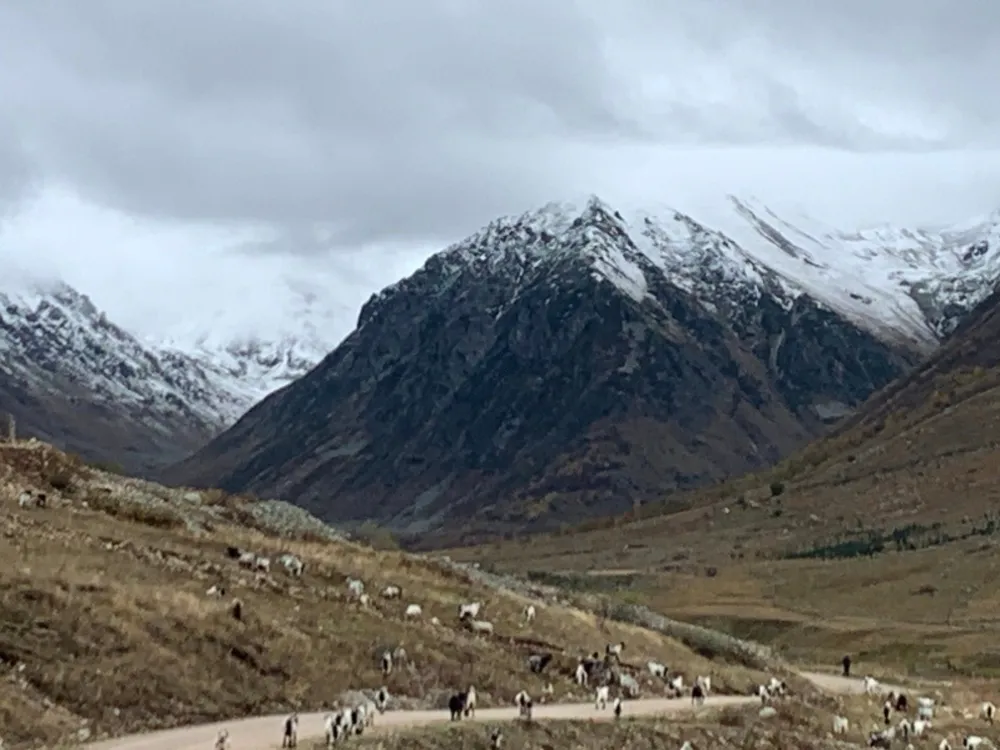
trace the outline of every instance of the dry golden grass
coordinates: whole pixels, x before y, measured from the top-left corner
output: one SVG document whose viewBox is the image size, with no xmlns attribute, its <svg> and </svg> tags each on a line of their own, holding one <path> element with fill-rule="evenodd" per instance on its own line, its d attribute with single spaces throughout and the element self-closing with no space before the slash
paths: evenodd
<svg viewBox="0 0 1000 750">
<path fill-rule="evenodd" d="M 407 706 L 443 706 L 450 691 L 475 683 L 483 706 L 505 704 L 523 687 L 537 694 L 551 680 L 557 700 L 587 697 L 570 679 L 578 656 L 622 639 L 627 643 L 626 662 L 638 666 L 653 658 L 690 675 L 711 673 L 721 692 L 742 691 L 759 676 L 739 667 L 705 660 L 661 634 L 611 622 L 599 624 L 592 614 L 552 604 L 540 607 L 534 625 L 521 626 L 524 598 L 471 583 L 467 576 L 426 558 L 344 542 L 290 541 L 235 525 L 220 524 L 195 532 L 184 523 L 163 523 L 161 511 L 152 516 L 115 501 L 115 479 L 102 476 L 103 500 L 84 508 L 80 486 L 65 496 L 50 489 L 51 508 L 18 509 L 10 462 L 0 494 L 0 714 L 5 742 L 50 741 L 76 733 L 86 719 L 94 736 L 291 710 L 318 710 L 331 705 L 347 690 L 387 688 Z M 304 577 L 295 579 L 278 570 L 260 581 L 225 555 L 228 544 L 274 556 L 287 550 L 306 562 Z M 474 599 L 486 603 L 481 616 L 495 623 L 496 638 L 476 638 L 458 626 L 457 605 Z M 413 666 L 401 665 L 385 680 L 377 667 L 381 651 L 403 645 Z M 367 611 L 346 600 L 346 577 L 361 577 L 375 604 Z M 547 650 L 557 655 L 544 676 L 530 675 L 524 661 L 531 652 Z M 402 601 L 386 601 L 376 594 L 389 582 L 403 587 Z M 405 622 L 402 613 L 408 603 L 420 603 L 424 616 L 419 622 Z M 229 610 L 233 595 L 244 602 L 244 621 L 235 621 Z M 208 598 L 205 591 L 216 582 L 226 586 L 226 600 Z"/>
</svg>

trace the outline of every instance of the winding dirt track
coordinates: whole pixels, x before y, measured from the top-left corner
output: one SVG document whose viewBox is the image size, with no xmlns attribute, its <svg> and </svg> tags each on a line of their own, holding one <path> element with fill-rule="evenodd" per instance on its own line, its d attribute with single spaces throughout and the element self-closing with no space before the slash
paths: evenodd
<svg viewBox="0 0 1000 750">
<path fill-rule="evenodd" d="M 211 750 L 220 728 L 229 729 L 232 750 L 269 750 L 279 746 L 281 724 L 286 714 L 275 716 L 255 717 L 134 735 L 87 745 L 90 750 Z M 376 717 L 373 732 L 378 733 L 390 727 L 400 728 L 448 722 L 448 711 L 434 710 L 390 711 Z M 624 706 L 624 714 L 633 716 L 674 715 L 692 712 L 691 698 L 684 697 L 628 700 Z M 611 709 L 596 711 L 593 702 L 579 703 L 535 705 L 533 719 L 611 719 Z M 863 693 L 862 680 L 822 673 L 800 672 L 802 676 L 828 692 L 847 694 Z M 299 742 L 323 736 L 325 712 L 300 714 Z M 511 707 L 477 709 L 474 720 L 478 722 L 501 722 L 515 720 L 518 715 L 517 708 Z M 710 696 L 699 711 L 758 702 L 758 698 L 743 696 Z"/>
</svg>

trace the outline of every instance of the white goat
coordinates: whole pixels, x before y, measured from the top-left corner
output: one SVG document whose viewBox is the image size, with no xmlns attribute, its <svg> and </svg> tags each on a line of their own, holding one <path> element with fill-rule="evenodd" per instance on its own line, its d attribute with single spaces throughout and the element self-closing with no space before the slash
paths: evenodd
<svg viewBox="0 0 1000 750">
<path fill-rule="evenodd" d="M 476 601 L 471 603 L 464 603 L 459 605 L 458 615 L 459 619 L 472 618 L 477 618 L 482 607 L 483 606 L 481 602 Z"/>
<path fill-rule="evenodd" d="M 623 701 L 620 696 L 615 698 L 613 705 L 613 712 L 616 719 L 620 718 L 622 713 L 623 705 Z"/>
<path fill-rule="evenodd" d="M 698 676 L 696 679 L 696 685 L 700 686 L 703 690 L 706 697 L 711 691 L 711 676 Z"/>
<path fill-rule="evenodd" d="M 359 605 L 363 608 L 368 608 L 371 603 L 370 595 L 366 593 L 362 593 L 358 598 Z"/>
<path fill-rule="evenodd" d="M 989 701 L 984 701 L 980 707 L 980 718 L 986 720 L 989 724 L 993 723 L 996 711 L 996 705 Z"/>
<path fill-rule="evenodd" d="M 930 720 L 922 719 L 917 719 L 912 723 L 913 736 L 918 737 L 923 736 L 926 731 L 932 727 L 932 723 Z"/>
<path fill-rule="evenodd" d="M 597 688 L 595 692 L 595 710 L 601 710 L 606 709 L 609 698 L 609 687 L 605 685 Z"/>
<path fill-rule="evenodd" d="M 865 676 L 863 679 L 864 692 L 869 695 L 875 695 L 880 691 L 881 687 L 880 683 L 877 680 L 870 676 Z"/>
<path fill-rule="evenodd" d="M 940 742 L 938 746 L 938 750 L 951 750 L 951 746 L 947 739 L 948 738 L 943 738 Z"/>
<path fill-rule="evenodd" d="M 254 569 L 263 573 L 269 573 L 271 562 L 269 558 L 261 556 L 256 556 L 254 560 Z"/>
<path fill-rule="evenodd" d="M 524 608 L 523 616 L 524 624 L 527 625 L 533 622 L 536 616 L 536 609 L 534 604 L 529 604 Z"/>
<path fill-rule="evenodd" d="M 470 686 L 465 695 L 465 703 L 464 712 L 466 717 L 475 717 L 475 713 L 477 698 L 476 690 L 474 686 Z"/>
<path fill-rule="evenodd" d="M 225 596 L 225 589 L 221 584 L 215 584 L 206 591 L 206 595 L 210 597 L 220 598 Z"/>
<path fill-rule="evenodd" d="M 849 730 L 849 720 L 845 717 L 839 715 L 833 716 L 833 723 L 832 730 L 835 735 L 846 734 Z"/>
<path fill-rule="evenodd" d="M 363 581 L 353 578 L 347 578 L 347 587 L 350 594 L 357 598 L 360 598 L 364 592 L 365 588 Z"/>
<path fill-rule="evenodd" d="M 766 685 L 760 684 L 756 687 L 755 693 L 760 699 L 762 705 L 766 704 L 771 698 L 771 694 Z"/>
<path fill-rule="evenodd" d="M 422 607 L 418 604 L 409 604 L 406 608 L 404 615 L 408 618 L 419 618 L 422 614 Z"/>
<path fill-rule="evenodd" d="M 340 732 L 340 722 L 343 716 L 339 713 L 334 714 L 327 714 L 324 721 L 324 731 L 327 748 L 332 747 L 339 738 Z"/>
<path fill-rule="evenodd" d="M 606 647 L 605 652 L 607 656 L 611 656 L 620 657 L 622 652 L 625 648 L 625 642 L 620 642 L 615 644 L 607 644 Z"/>
<path fill-rule="evenodd" d="M 575 672 L 575 680 L 578 685 L 583 686 L 587 686 L 588 682 L 588 674 L 584 665 L 581 661 L 577 666 Z"/>
<path fill-rule="evenodd" d="M 492 622 L 481 620 L 467 620 L 469 629 L 475 634 L 492 636 L 494 633 L 494 626 Z"/>
<path fill-rule="evenodd" d="M 255 553 L 249 551 L 245 552 L 241 552 L 237 560 L 238 565 L 250 569 L 254 567 L 257 557 Z"/>
<path fill-rule="evenodd" d="M 519 716 L 529 721 L 531 720 L 532 706 L 532 700 L 529 694 L 524 690 L 519 691 L 514 698 L 514 704 L 519 708 Z"/>
<path fill-rule="evenodd" d="M 654 661 L 647 661 L 647 668 L 652 677 L 665 678 L 667 673 L 667 666 L 661 663 Z"/>
<path fill-rule="evenodd" d="M 287 553 L 282 555 L 278 558 L 278 562 L 282 565 L 288 574 L 294 577 L 301 577 L 304 571 L 305 565 L 299 558 L 291 554 Z"/>
<path fill-rule="evenodd" d="M 987 738 L 974 735 L 970 735 L 963 738 L 963 747 L 972 750 L 981 746 L 988 747 L 993 747 L 993 743 Z"/>
<path fill-rule="evenodd" d="M 787 690 L 786 684 L 785 682 L 774 677 L 772 677 L 767 686 L 768 692 L 773 696 L 784 696 Z"/>
<path fill-rule="evenodd" d="M 388 585 L 382 590 L 381 595 L 385 598 L 390 599 L 399 598 L 402 593 L 402 589 L 397 585 Z"/>
<path fill-rule="evenodd" d="M 384 713 L 387 707 L 389 698 L 389 693 L 386 687 L 382 686 L 376 693 L 375 701 L 377 709 L 380 713 Z"/>
</svg>

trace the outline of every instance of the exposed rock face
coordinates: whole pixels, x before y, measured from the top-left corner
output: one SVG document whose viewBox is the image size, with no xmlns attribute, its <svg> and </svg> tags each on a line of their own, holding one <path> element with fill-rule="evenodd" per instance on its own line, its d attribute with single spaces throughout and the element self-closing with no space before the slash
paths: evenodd
<svg viewBox="0 0 1000 750">
<path fill-rule="evenodd" d="M 661 499 L 673 489 L 708 482 L 775 462 L 908 369 L 928 347 L 896 330 L 852 322 L 744 252 L 732 241 L 679 214 L 663 225 L 648 217 L 631 223 L 595 199 L 581 210 L 553 206 L 516 219 L 503 219 L 429 260 L 417 273 L 373 297 L 362 309 L 357 329 L 312 372 L 266 399 L 196 455 L 167 470 L 167 479 L 281 497 L 337 523 L 372 519 L 401 533 L 503 531 L 553 525 L 631 508 L 635 502 Z"/>
</svg>

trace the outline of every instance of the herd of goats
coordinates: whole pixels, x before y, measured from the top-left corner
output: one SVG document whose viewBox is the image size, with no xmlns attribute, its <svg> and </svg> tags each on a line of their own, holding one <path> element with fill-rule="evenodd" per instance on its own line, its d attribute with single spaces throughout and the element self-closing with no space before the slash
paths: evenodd
<svg viewBox="0 0 1000 750">
<path fill-rule="evenodd" d="M 603 657 L 597 652 L 580 659 L 574 672 L 574 681 L 583 688 L 594 685 L 594 710 L 605 710 L 610 701 L 614 718 L 622 717 L 624 699 L 638 696 L 640 684 L 620 667 L 625 642 L 606 645 Z M 917 698 L 917 717 L 912 721 L 905 715 L 895 726 L 892 721 L 894 712 L 907 713 L 908 701 L 904 694 L 890 691 L 886 694 L 882 685 L 872 677 L 864 677 L 864 691 L 871 696 L 881 695 L 885 700 L 882 709 L 884 726 L 868 734 L 868 746 L 888 750 L 897 738 L 907 741 L 924 736 L 931 725 L 936 701 L 928 697 Z M 374 724 L 375 716 L 386 711 L 391 696 L 384 685 L 371 697 L 326 715 L 324 725 L 326 743 L 329 748 L 351 737 L 361 735 Z M 490 621 L 479 619 L 482 602 L 471 602 L 458 605 L 458 620 L 473 634 L 492 636 L 495 629 Z M 448 699 L 448 710 L 452 721 L 475 717 L 477 694 L 474 685 L 453 694 Z M 679 699 L 686 692 L 683 674 L 669 675 L 667 665 L 648 660 L 646 667 L 651 677 L 661 679 L 668 693 Z M 754 686 L 752 694 L 760 699 L 763 712 L 775 713 L 767 704 L 789 694 L 785 681 L 772 677 L 768 683 Z M 270 571 L 271 559 L 230 546 L 226 553 L 243 567 L 266 575 Z M 702 705 L 711 690 L 711 677 L 697 676 L 689 691 L 693 708 Z M 299 718 L 294 712 L 283 721 L 282 748 L 296 748 Z M 346 583 L 349 597 L 363 607 L 371 607 L 371 599 L 360 579 L 348 578 Z M 400 648 L 381 652 L 380 664 L 383 675 L 389 676 L 395 663 L 406 659 L 405 651 Z M 533 700 L 526 690 L 522 690 L 514 696 L 513 703 L 522 719 L 532 720 Z M 301 577 L 305 566 L 297 556 L 286 554 L 276 560 L 290 576 Z M 531 672 L 541 675 L 553 657 L 552 653 L 531 654 L 526 662 Z M 994 746 L 987 738 L 970 735 L 963 738 L 964 750 L 985 750 Z M 838 715 L 833 717 L 832 735 L 845 735 L 849 730 L 848 718 Z M 995 705 L 988 701 L 981 704 L 979 715 L 992 725 L 996 711 Z M 402 599 L 402 587 L 388 584 L 379 594 L 386 599 Z M 408 604 L 402 614 L 407 620 L 423 616 L 420 604 Z M 229 750 L 229 732 L 223 728 L 217 735 L 216 750 Z M 533 622 L 537 613 L 534 604 L 527 604 L 521 613 L 524 625 Z M 498 728 L 491 733 L 492 748 L 499 750 L 504 736 Z M 226 593 L 220 584 L 207 591 L 210 596 L 222 596 Z M 554 693 L 550 682 L 542 691 L 542 702 Z M 953 750 L 947 739 L 942 739 L 936 750 Z M 611 700 L 610 685 L 618 685 L 620 695 Z M 681 750 L 693 750 L 691 743 L 685 742 Z M 432 617 L 431 624 L 440 625 L 438 618 Z M 913 746 L 907 743 L 906 750 L 913 750 Z"/>
</svg>

